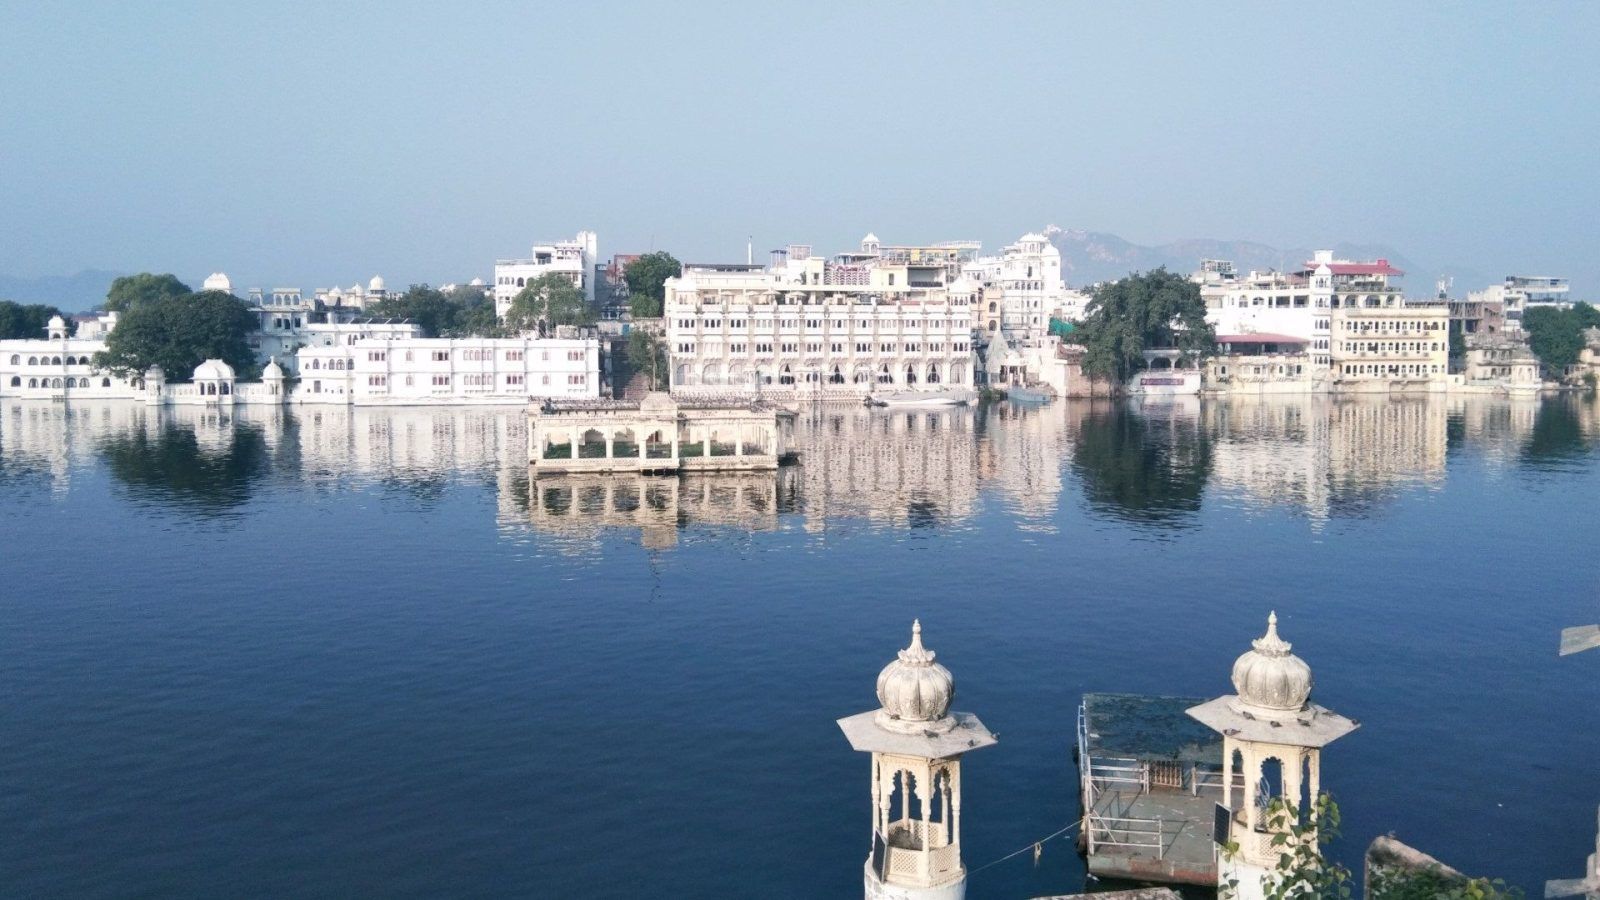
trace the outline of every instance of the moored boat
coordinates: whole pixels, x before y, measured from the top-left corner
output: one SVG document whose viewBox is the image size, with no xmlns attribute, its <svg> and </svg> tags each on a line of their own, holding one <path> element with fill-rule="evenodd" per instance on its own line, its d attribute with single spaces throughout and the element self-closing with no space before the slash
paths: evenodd
<svg viewBox="0 0 1600 900">
<path fill-rule="evenodd" d="M 1053 394 L 1048 387 L 1041 385 L 1026 385 L 1014 384 L 1007 387 L 1006 392 L 1007 399 L 1014 402 L 1031 403 L 1046 403 L 1053 399 Z"/>
<path fill-rule="evenodd" d="M 868 401 L 871 405 L 902 408 L 926 408 L 952 406 L 967 404 L 975 398 L 971 391 L 947 389 L 928 391 L 904 391 L 882 394 L 874 394 L 868 397 Z"/>
</svg>

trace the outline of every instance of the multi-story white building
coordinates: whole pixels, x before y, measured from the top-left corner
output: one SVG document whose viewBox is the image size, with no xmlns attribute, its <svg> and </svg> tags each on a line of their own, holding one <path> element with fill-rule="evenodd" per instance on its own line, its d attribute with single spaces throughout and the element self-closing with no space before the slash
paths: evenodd
<svg viewBox="0 0 1600 900">
<path fill-rule="evenodd" d="M 1048 332 L 1049 319 L 1069 303 L 1063 278 L 1060 252 L 1043 233 L 1027 233 L 996 256 L 979 257 L 963 268 L 963 276 L 983 288 L 981 315 L 987 332 L 1001 328 L 1012 347 L 1032 347 L 1042 344 Z"/>
<path fill-rule="evenodd" d="M 763 394 L 821 398 L 861 397 L 872 391 L 913 391 L 969 388 L 973 381 L 971 292 L 949 290 L 975 246 L 970 244 L 883 248 L 870 234 L 860 253 L 842 254 L 831 261 L 811 254 L 809 246 L 794 245 L 775 254 L 774 266 L 764 270 L 753 266 L 687 266 L 681 276 L 667 280 L 664 313 L 671 367 L 671 387 L 675 393 Z"/>
<path fill-rule="evenodd" d="M 1506 277 L 1502 284 L 1490 286 L 1482 291 L 1469 293 L 1468 301 L 1488 304 L 1501 303 L 1507 330 L 1521 330 L 1523 315 L 1529 307 L 1550 306 L 1567 308 L 1573 305 L 1569 295 L 1570 287 L 1567 278 L 1544 276 L 1521 276 L 1514 275 Z"/>
<path fill-rule="evenodd" d="M 580 231 L 574 239 L 533 245 L 529 257 L 520 259 L 500 259 L 496 261 L 493 291 L 497 314 L 504 317 L 512 301 L 527 283 L 547 274 L 558 273 L 571 278 L 574 285 L 581 289 L 589 303 L 595 303 L 599 258 L 597 237 L 594 232 Z"/>
<path fill-rule="evenodd" d="M 379 340 L 423 337 L 422 328 L 408 321 L 366 319 L 359 315 L 364 304 L 386 296 L 382 278 L 374 277 L 369 290 L 361 294 L 359 305 L 341 305 L 349 296 L 337 290 L 319 291 L 315 300 L 307 301 L 299 289 L 275 288 L 268 293 L 256 288 L 250 291 L 249 301 L 259 320 L 259 330 L 248 337 L 260 363 L 275 359 L 292 375 L 298 374 L 297 352 L 302 348 L 354 343 L 359 340 Z"/>
<path fill-rule="evenodd" d="M 59 316 L 53 317 L 46 328 L 46 334 L 40 338 L 0 340 L 0 397 L 30 398 L 63 400 L 75 398 L 118 398 L 134 396 L 135 388 L 130 382 L 95 368 L 93 357 L 106 349 L 105 335 L 115 325 L 117 314 L 109 312 L 96 319 L 92 337 L 68 336 L 68 324 Z"/>
<path fill-rule="evenodd" d="M 1321 250 L 1297 273 L 1253 272 L 1241 279 L 1225 261 L 1207 261 L 1196 275 L 1207 310 L 1207 319 L 1225 343 L 1246 345 L 1251 334 L 1305 340 L 1303 371 L 1294 371 L 1310 389 L 1326 385 L 1330 390 L 1407 389 L 1445 385 L 1448 377 L 1448 305 L 1442 301 L 1407 302 L 1397 281 L 1404 273 L 1386 260 L 1358 261 L 1336 259 L 1331 251 Z"/>
<path fill-rule="evenodd" d="M 367 339 L 301 348 L 298 353 L 299 384 L 291 398 L 293 402 L 365 405 L 484 404 L 522 403 L 532 398 L 596 398 L 600 396 L 600 344 L 596 338 L 572 335 L 553 337 L 434 339 L 421 338 Z"/>
</svg>

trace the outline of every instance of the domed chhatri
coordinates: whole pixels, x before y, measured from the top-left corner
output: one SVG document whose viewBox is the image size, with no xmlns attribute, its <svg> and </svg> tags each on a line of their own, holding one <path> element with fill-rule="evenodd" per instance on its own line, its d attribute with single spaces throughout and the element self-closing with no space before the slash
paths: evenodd
<svg viewBox="0 0 1600 900">
<path fill-rule="evenodd" d="M 935 662 L 936 653 L 925 648 L 922 643 L 920 620 L 914 620 L 910 645 L 880 672 L 876 685 L 876 691 L 881 707 L 876 716 L 877 725 L 888 730 L 905 733 L 936 732 L 947 731 L 955 725 L 955 719 L 949 715 L 949 708 L 954 695 L 954 678 L 946 667 Z"/>
<path fill-rule="evenodd" d="M 1313 685 L 1310 666 L 1291 652 L 1293 645 L 1281 639 L 1277 632 L 1277 618 L 1274 612 L 1269 615 L 1266 635 L 1252 642 L 1252 648 L 1237 659 L 1232 669 L 1232 682 L 1242 705 L 1273 712 L 1301 711 L 1306 707 Z"/>
</svg>

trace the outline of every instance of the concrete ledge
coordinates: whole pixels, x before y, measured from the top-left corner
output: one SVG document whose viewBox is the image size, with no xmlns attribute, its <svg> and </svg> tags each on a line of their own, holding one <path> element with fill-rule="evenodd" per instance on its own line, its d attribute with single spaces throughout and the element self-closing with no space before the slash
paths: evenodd
<svg viewBox="0 0 1600 900">
<path fill-rule="evenodd" d="M 1085 894 L 1051 895 L 1034 898 L 1034 900 L 1182 900 L 1181 895 L 1169 888 L 1146 888 L 1140 889 Z"/>
<path fill-rule="evenodd" d="M 1365 859 L 1364 896 L 1370 900 L 1375 880 L 1387 878 L 1432 875 L 1449 885 L 1464 884 L 1470 880 L 1467 876 L 1433 857 L 1401 842 L 1392 835 L 1377 837 L 1368 848 Z"/>
</svg>

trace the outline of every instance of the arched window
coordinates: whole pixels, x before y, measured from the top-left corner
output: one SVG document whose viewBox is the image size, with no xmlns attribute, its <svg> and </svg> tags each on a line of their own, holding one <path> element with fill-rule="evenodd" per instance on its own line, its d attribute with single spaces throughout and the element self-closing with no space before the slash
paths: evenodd
<svg viewBox="0 0 1600 900">
<path fill-rule="evenodd" d="M 524 278 L 518 277 L 516 280 L 516 284 L 519 288 L 524 286 Z"/>
<path fill-rule="evenodd" d="M 37 379 L 33 378 L 30 378 L 28 384 L 28 388 L 37 388 L 38 386 Z"/>
<path fill-rule="evenodd" d="M 845 380 L 840 367 L 836 365 L 833 369 L 828 380 L 830 384 L 844 384 Z"/>
<path fill-rule="evenodd" d="M 992 313 L 996 312 L 996 303 L 992 301 L 988 305 L 988 312 Z"/>
<path fill-rule="evenodd" d="M 780 372 L 779 379 L 779 383 L 785 385 L 791 385 L 795 383 L 795 379 L 791 371 L 790 365 L 785 364 Z"/>
<path fill-rule="evenodd" d="M 101 387 L 104 388 L 111 388 L 111 380 L 107 377 L 102 378 Z"/>
<path fill-rule="evenodd" d="M 878 377 L 878 382 L 881 384 L 892 384 L 893 380 L 892 375 L 889 370 L 887 365 L 883 365 L 880 370 Z"/>
<path fill-rule="evenodd" d="M 21 381 L 20 376 L 14 376 L 11 378 L 10 385 L 12 387 L 21 387 Z"/>
<path fill-rule="evenodd" d="M 39 365 L 37 357 L 30 357 L 27 364 L 31 366 L 35 365 Z"/>
<path fill-rule="evenodd" d="M 51 388 L 62 388 L 62 381 L 60 378 L 56 378 L 51 381 Z"/>
<path fill-rule="evenodd" d="M 311 369 L 321 369 L 320 359 L 315 359 L 315 357 L 312 361 Z"/>
<path fill-rule="evenodd" d="M 931 364 L 928 368 L 926 381 L 931 384 L 935 384 L 940 382 L 940 376 L 937 364 Z"/>
<path fill-rule="evenodd" d="M 991 332 L 995 332 L 997 329 L 997 321 L 991 320 L 988 325 L 988 330 Z"/>
<path fill-rule="evenodd" d="M 54 365 L 58 365 L 58 366 L 62 364 L 62 358 L 58 356 L 59 357 L 54 357 L 51 364 Z"/>
<path fill-rule="evenodd" d="M 905 371 L 905 383 L 909 385 L 917 383 L 918 379 L 914 369 L 912 366 L 908 365 Z"/>
<path fill-rule="evenodd" d="M 221 391 L 220 391 L 222 395 L 227 395 L 231 394 L 231 385 L 224 383 L 221 386 Z"/>
<path fill-rule="evenodd" d="M 10 359 L 10 365 L 20 365 L 20 355 L 12 355 Z"/>
</svg>

